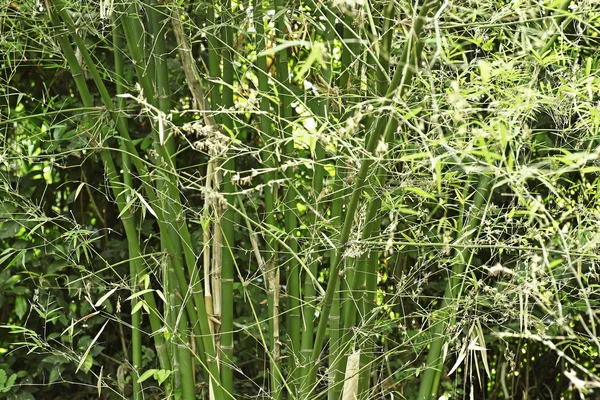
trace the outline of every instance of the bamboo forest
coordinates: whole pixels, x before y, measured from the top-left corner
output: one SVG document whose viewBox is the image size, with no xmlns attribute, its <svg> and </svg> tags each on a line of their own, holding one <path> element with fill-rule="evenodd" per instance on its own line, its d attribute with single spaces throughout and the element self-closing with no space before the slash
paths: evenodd
<svg viewBox="0 0 600 400">
<path fill-rule="evenodd" d="M 180 400 L 388 400 L 600 400 L 600 1 L 589 0 L 3 0 L 0 9 L 0 398 L 15 400 Z"/>
</svg>

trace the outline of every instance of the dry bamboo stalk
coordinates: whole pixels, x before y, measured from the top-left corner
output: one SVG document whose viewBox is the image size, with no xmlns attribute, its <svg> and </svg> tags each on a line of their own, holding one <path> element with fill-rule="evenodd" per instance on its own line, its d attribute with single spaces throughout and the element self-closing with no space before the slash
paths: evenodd
<svg viewBox="0 0 600 400">
<path fill-rule="evenodd" d="M 344 381 L 342 396 L 342 400 L 357 400 L 358 395 L 359 373 L 360 350 L 356 350 L 355 352 L 348 357 L 345 374 Z"/>
<path fill-rule="evenodd" d="M 214 323 L 212 319 L 214 318 L 213 301 L 210 282 L 210 273 L 211 269 L 210 262 L 210 245 L 211 225 L 208 221 L 210 210 L 210 202 L 211 186 L 214 164 L 211 159 L 207 166 L 205 190 L 204 216 L 203 239 L 203 254 L 205 303 L 211 335 L 214 335 L 215 331 Z"/>
</svg>

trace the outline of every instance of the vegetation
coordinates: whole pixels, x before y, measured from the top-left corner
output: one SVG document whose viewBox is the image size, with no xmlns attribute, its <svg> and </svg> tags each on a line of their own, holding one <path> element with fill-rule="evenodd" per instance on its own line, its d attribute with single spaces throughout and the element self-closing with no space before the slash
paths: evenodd
<svg viewBox="0 0 600 400">
<path fill-rule="evenodd" d="M 600 109 L 599 5 L 593 0 L 481 1 L 402 0 L 260 1 L 25 0 L 0 3 L 0 130 L 0 394 L 10 399 L 94 399 L 378 399 L 591 399 L 600 397 L 600 315 Z"/>
</svg>

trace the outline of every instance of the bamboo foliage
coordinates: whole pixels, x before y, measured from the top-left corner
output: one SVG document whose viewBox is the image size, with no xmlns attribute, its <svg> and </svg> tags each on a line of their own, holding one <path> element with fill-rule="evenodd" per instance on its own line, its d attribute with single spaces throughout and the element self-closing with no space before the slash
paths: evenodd
<svg viewBox="0 0 600 400">
<path fill-rule="evenodd" d="M 192 396 L 194 377 L 189 375 L 190 356 L 186 335 L 188 320 L 200 321 L 200 329 L 195 323 L 196 338 L 210 334 L 212 341 L 199 340 L 196 347 L 205 351 L 209 371 L 216 384 L 211 384 L 212 391 L 219 386 L 219 375 L 224 381 L 225 393 L 233 393 L 231 368 L 227 367 L 232 355 L 232 310 L 231 306 L 233 274 L 233 235 L 232 198 L 225 196 L 226 206 L 222 215 L 219 196 L 213 197 L 212 210 L 213 225 L 204 222 L 204 296 L 199 296 L 198 275 L 193 267 L 195 263 L 185 222 L 181 221 L 182 211 L 175 184 L 172 137 L 163 125 L 168 107 L 168 93 L 164 56 L 164 37 L 161 33 L 161 21 L 156 8 L 150 11 L 150 26 L 158 44 L 152 55 L 151 69 L 157 76 L 157 89 L 151 84 L 142 65 L 149 56 L 138 38 L 143 36 L 136 5 L 124 7 L 123 27 L 147 105 L 159 111 L 154 129 L 159 160 L 162 165 L 163 177 L 157 181 L 158 204 L 148 181 L 146 193 L 165 218 L 160 222 L 164 251 L 174 251 L 177 256 L 167 261 L 168 301 L 172 304 L 165 309 L 169 318 L 165 321 L 182 340 L 173 346 L 175 364 L 181 371 L 176 377 L 176 386 L 181 385 L 185 397 Z M 303 396 L 309 396 L 314 385 L 316 363 L 319 359 L 318 350 L 323 343 L 332 300 L 338 289 L 337 278 L 341 254 L 334 252 L 324 301 L 314 342 L 311 337 L 314 306 L 306 307 L 303 314 L 300 305 L 313 303 L 315 293 L 312 281 L 317 273 L 315 262 L 311 262 L 306 275 L 303 294 L 299 286 L 300 270 L 296 256 L 287 256 L 288 296 L 288 333 L 291 339 L 288 369 L 295 379 L 302 379 Z M 195 64 L 190 58 L 191 50 L 181 23 L 183 15 L 174 7 L 172 23 L 187 82 L 199 110 L 206 110 L 206 100 Z M 275 263 L 265 269 L 269 298 L 269 308 L 272 316 L 270 345 L 272 353 L 272 389 L 276 397 L 280 397 L 279 384 L 278 282 L 279 270 Z M 232 33 L 226 25 L 221 32 L 224 40 L 222 104 L 228 110 L 233 106 Z M 220 167 L 219 155 L 213 154 L 208 166 L 205 188 L 206 196 L 220 187 L 221 167 L 225 177 L 224 192 L 234 194 L 231 179 L 233 165 L 230 158 Z M 295 234 L 297 227 L 295 190 L 288 187 L 283 198 L 285 229 L 290 236 L 285 245 L 290 254 L 297 254 L 299 249 Z M 347 243 L 363 185 L 371 162 L 365 159 L 357 178 L 354 192 L 348 205 L 339 243 Z M 290 161 L 294 153 L 294 141 L 291 135 L 291 93 L 280 89 L 280 124 L 286 145 L 284 152 Z M 322 144 L 317 142 L 313 194 L 316 198 L 323 190 L 323 168 L 319 165 L 325 153 Z M 367 152 L 373 154 L 383 127 L 387 138 L 395 128 L 380 117 L 367 145 Z M 277 75 L 280 85 L 290 82 L 287 51 L 277 53 Z M 385 96 L 391 96 L 399 86 L 404 88 L 412 69 L 398 69 Z M 277 34 L 286 32 L 286 8 L 278 3 Z M 329 103 L 323 103 L 324 109 L 316 100 L 310 102 L 312 111 L 323 120 L 327 119 Z M 351 302 L 345 302 L 344 333 L 354 324 Z M 192 281 L 194 305 L 188 298 L 188 291 L 183 269 L 184 259 Z M 234 132 L 233 120 L 227 112 L 220 117 L 225 131 Z M 266 142 L 271 142 L 270 121 L 263 113 L 262 120 Z M 340 353 L 330 362 L 341 363 L 338 369 L 344 370 L 346 347 L 341 347 Z M 274 225 L 275 204 L 271 193 L 268 205 L 268 220 Z M 266 57 L 261 57 L 261 87 L 265 90 Z M 301 317 L 309 318 L 303 341 L 301 345 Z M 355 289 L 354 274 L 347 277 L 349 296 Z M 287 167 L 285 176 L 289 186 L 294 178 L 293 169 Z M 209 114 L 204 113 L 206 125 L 215 129 L 215 122 Z M 315 201 L 312 222 L 316 224 L 319 206 Z M 265 113 L 269 111 L 268 101 L 263 97 L 261 108 Z M 213 94 L 211 108 L 217 107 L 220 96 Z M 210 39 L 212 55 L 216 56 L 214 34 Z M 332 393 L 338 393 L 341 387 L 334 380 Z M 231 5 L 223 2 L 222 11 L 226 14 Z M 214 59 L 211 63 L 212 74 L 216 74 Z M 139 173 L 148 171 L 138 163 Z M 419 54 L 407 48 L 404 54 Z M 274 262 L 276 253 L 272 253 L 268 259 Z M 158 107 L 154 106 L 156 97 L 160 99 Z M 265 35 L 261 25 L 257 33 Z M 334 39 L 330 33 L 326 38 L 330 42 Z M 270 160 L 276 159 L 270 149 Z M 205 207 L 204 218 L 210 217 Z M 276 176 L 270 175 L 268 179 L 272 182 Z M 312 354 L 302 351 L 312 348 Z M 331 71 L 326 81 L 331 82 Z M 95 80 L 101 89 L 101 80 Z M 338 215 L 342 208 L 337 204 Z M 264 45 L 264 38 L 257 43 Z M 80 51 L 86 52 L 81 43 Z M 346 337 L 342 343 L 350 343 Z"/>
<path fill-rule="evenodd" d="M 477 245 L 486 238 L 484 223 L 491 218 L 499 186 L 514 187 L 532 178 L 532 171 L 508 174 L 523 145 L 484 116 L 478 125 L 468 123 L 479 87 L 461 93 L 460 86 L 506 78 L 508 68 L 480 59 L 473 72 L 466 49 L 462 61 L 447 50 L 457 26 L 443 15 L 452 4 L 435 0 L 412 2 L 367 2 L 256 0 L 248 3 L 225 0 L 209 3 L 139 0 L 114 3 L 110 36 L 82 28 L 80 5 L 64 0 L 45 0 L 49 21 L 74 85 L 71 90 L 89 113 L 73 118 L 94 157 L 100 157 L 107 183 L 107 203 L 115 206 L 119 226 L 127 242 L 127 282 L 130 328 L 122 340 L 135 400 L 157 393 L 144 373 L 151 370 L 165 398 L 225 400 L 257 396 L 276 399 L 370 399 L 393 394 L 389 381 L 416 371 L 408 380 L 417 382 L 419 400 L 438 398 L 444 386 L 448 348 L 456 338 L 447 333 L 458 326 L 457 316 L 468 285 L 479 285 L 473 270 L 489 268 L 477 257 Z M 537 25 L 545 42 L 539 46 L 540 58 L 553 49 L 559 35 L 552 30 L 573 20 L 568 1 L 557 3 L 556 14 Z M 446 289 L 433 288 L 433 300 L 407 295 L 406 281 L 419 285 L 439 270 Z M 414 352 L 410 369 L 394 372 L 388 356 L 377 356 L 380 346 L 402 353 Z M 590 173 L 567 157 L 555 157 L 550 162 L 563 163 L 568 173 Z M 384 336 L 388 327 L 405 329 L 404 342 L 393 343 Z M 404 314 L 404 297 L 423 311 L 422 320 Z M 523 129 L 531 114 L 522 113 L 506 124 Z M 392 276 L 391 258 L 406 261 L 399 276 Z M 481 350 L 487 345 L 480 324 L 476 330 Z M 588 334 L 595 336 L 595 315 L 590 311 Z M 158 359 L 149 361 L 144 348 L 153 345 Z M 442 90 L 437 87 L 447 74 L 449 82 Z M 493 108 L 497 93 L 488 93 Z M 500 160 L 511 151 L 512 161 Z"/>
</svg>

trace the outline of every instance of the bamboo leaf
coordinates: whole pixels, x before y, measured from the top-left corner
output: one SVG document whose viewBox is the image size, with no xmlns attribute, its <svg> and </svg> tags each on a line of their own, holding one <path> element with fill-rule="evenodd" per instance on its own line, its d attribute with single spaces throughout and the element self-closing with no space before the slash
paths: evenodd
<svg viewBox="0 0 600 400">
<path fill-rule="evenodd" d="M 117 218 L 119 219 L 128 211 L 130 207 L 134 204 L 135 200 L 134 198 L 131 198 L 121 210 Z"/>
<path fill-rule="evenodd" d="M 87 349 L 81 359 L 76 369 L 77 373 L 81 367 L 86 361 L 91 349 L 96 342 L 108 323 L 109 321 L 108 319 L 103 325 L 92 341 L 90 343 Z"/>
<path fill-rule="evenodd" d="M 467 353 L 467 346 L 466 342 L 463 346 L 455 363 L 448 373 L 448 375 L 451 375 L 462 363 L 466 357 Z"/>
<path fill-rule="evenodd" d="M 90 318 L 100 313 L 100 311 L 98 310 L 85 316 L 74 322 L 65 329 L 61 334 L 61 336 L 68 332 L 70 329 L 71 331 L 73 327 L 80 322 L 85 321 Z"/>
<path fill-rule="evenodd" d="M 479 341 L 479 343 L 482 349 L 481 353 L 482 361 L 488 377 L 491 377 L 491 374 L 487 358 L 487 350 L 485 346 L 485 337 L 483 331 L 483 330 L 479 321 L 477 321 L 476 328 L 475 326 L 477 333 L 477 337 Z"/>
<path fill-rule="evenodd" d="M 142 290 L 133 294 L 127 298 L 126 299 L 125 301 L 131 300 L 148 293 L 155 291 L 154 289 L 146 289 Z"/>
<path fill-rule="evenodd" d="M 118 288 L 119 287 L 115 287 L 100 298 L 94 305 L 94 307 L 98 307 L 115 292 Z"/>
<path fill-rule="evenodd" d="M 425 197 L 434 201 L 436 201 L 437 200 L 435 196 L 428 192 L 420 188 L 416 187 L 406 187 L 405 190 L 416 194 L 420 196 Z"/>
<path fill-rule="evenodd" d="M 97 388 L 99 399 L 101 396 L 102 386 L 102 382 L 103 366 L 101 366 L 101 369 L 98 377 L 97 384 Z"/>
<path fill-rule="evenodd" d="M 79 194 L 81 190 L 85 185 L 86 184 L 85 182 L 81 182 L 78 186 L 75 192 L 74 199 L 74 200 L 77 199 Z"/>
<path fill-rule="evenodd" d="M 281 44 L 270 48 L 258 54 L 257 57 L 262 57 L 264 56 L 273 54 L 288 48 L 291 47 L 297 47 L 301 46 L 307 48 L 311 47 L 311 43 L 307 41 L 287 41 Z"/>
<path fill-rule="evenodd" d="M 166 304 L 167 302 L 165 297 L 163 293 L 161 292 L 163 291 L 157 290 L 156 292 L 162 301 Z"/>
<path fill-rule="evenodd" d="M 151 206 L 147 202 L 139 192 L 135 191 L 135 193 L 140 200 L 146 208 L 154 217 L 158 219 L 158 217 L 157 215 Z"/>
<path fill-rule="evenodd" d="M 132 309 L 131 313 L 132 315 L 136 313 L 144 306 L 145 303 L 142 299 L 141 301 L 137 302 Z"/>
</svg>

